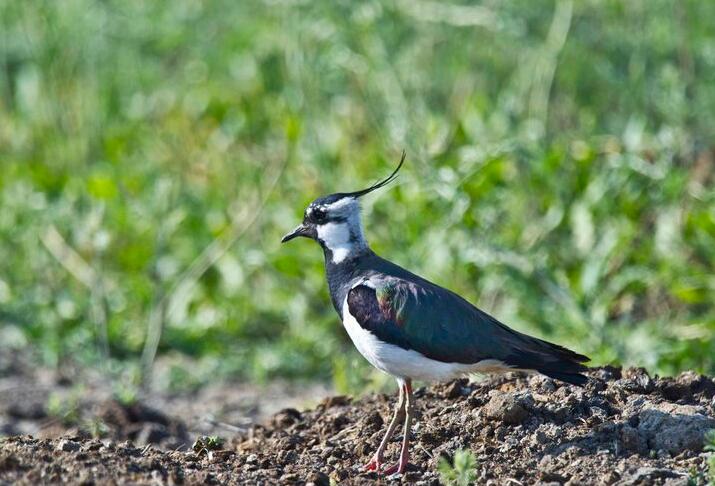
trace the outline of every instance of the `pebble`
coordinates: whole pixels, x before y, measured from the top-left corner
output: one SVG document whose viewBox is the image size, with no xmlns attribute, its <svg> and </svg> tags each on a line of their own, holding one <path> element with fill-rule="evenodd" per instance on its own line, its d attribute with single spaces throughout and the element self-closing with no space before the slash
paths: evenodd
<svg viewBox="0 0 715 486">
<path fill-rule="evenodd" d="M 529 414 L 527 410 L 523 405 L 521 400 L 512 394 L 502 393 L 498 393 L 493 395 L 487 404 L 482 407 L 483 413 L 489 418 L 501 421 L 508 425 L 515 425 L 519 424 L 527 418 Z"/>
<path fill-rule="evenodd" d="M 57 450 L 65 452 L 77 452 L 80 448 L 80 444 L 71 440 L 67 439 L 61 439 L 57 446 Z"/>
</svg>

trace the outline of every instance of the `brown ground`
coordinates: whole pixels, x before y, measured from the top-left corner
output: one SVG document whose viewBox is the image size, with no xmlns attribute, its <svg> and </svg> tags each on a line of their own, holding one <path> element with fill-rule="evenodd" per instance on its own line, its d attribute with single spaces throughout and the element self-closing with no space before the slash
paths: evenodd
<svg viewBox="0 0 715 486">
<path fill-rule="evenodd" d="M 401 478 L 388 479 L 361 470 L 378 444 L 396 398 L 392 396 L 374 395 L 357 400 L 344 397 L 328 397 L 311 410 L 300 412 L 290 407 L 276 414 L 263 425 L 229 424 L 210 419 L 208 430 L 226 439 L 221 446 L 205 443 L 189 448 L 197 436 L 190 418 L 176 416 L 139 403 L 127 407 L 109 399 L 91 405 L 75 424 L 40 428 L 41 439 L 19 434 L 0 441 L 0 483 L 35 484 L 39 483 L 226 484 L 360 484 L 374 482 L 391 483 L 440 484 L 436 466 L 441 456 L 449 457 L 459 448 L 471 448 L 478 461 L 478 484 L 673 484 L 706 484 L 707 454 L 702 451 L 703 432 L 715 426 L 715 380 L 688 372 L 676 378 L 652 379 L 643 370 L 594 369 L 591 383 L 583 389 L 563 385 L 538 375 L 529 377 L 506 375 L 474 383 L 464 380 L 417 390 L 419 419 L 414 428 L 413 460 L 416 465 Z M 0 431 L 12 433 L 13 424 L 47 421 L 46 411 L 28 399 L 18 404 L 11 399 L 6 387 L 0 405 Z M 387 455 L 394 460 L 399 445 L 397 436 Z M 201 394 L 191 404 L 196 410 L 202 409 Z M 224 410 L 237 409 L 228 403 L 221 404 Z M 214 408 L 219 400 L 212 394 Z"/>
</svg>

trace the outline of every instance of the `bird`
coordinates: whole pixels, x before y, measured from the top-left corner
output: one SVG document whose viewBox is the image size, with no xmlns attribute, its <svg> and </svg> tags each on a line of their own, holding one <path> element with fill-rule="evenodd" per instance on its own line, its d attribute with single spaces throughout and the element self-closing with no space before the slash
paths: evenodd
<svg viewBox="0 0 715 486">
<path fill-rule="evenodd" d="M 586 374 L 588 357 L 563 347 L 514 330 L 453 292 L 429 281 L 376 254 L 370 247 L 365 237 L 361 220 L 359 199 L 393 182 L 404 164 L 406 155 L 403 151 L 399 164 L 389 176 L 362 190 L 325 195 L 312 201 L 305 210 L 302 223 L 282 238 L 282 243 L 301 237 L 315 240 L 323 249 L 327 282 L 332 303 L 355 347 L 371 365 L 397 379 L 399 395 L 392 418 L 376 451 L 367 464 L 365 470 L 395 476 L 403 474 L 408 467 L 411 425 L 416 411 L 412 381 L 436 382 L 449 380 L 471 374 L 516 371 L 537 372 L 565 383 L 584 387 L 588 380 Z M 383 470 L 385 450 L 400 423 L 404 426 L 399 461 Z"/>
</svg>

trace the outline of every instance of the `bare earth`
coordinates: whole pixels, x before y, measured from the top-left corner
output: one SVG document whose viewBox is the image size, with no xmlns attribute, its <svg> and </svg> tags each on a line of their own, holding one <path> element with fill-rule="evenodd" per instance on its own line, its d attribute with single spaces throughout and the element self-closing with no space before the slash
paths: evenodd
<svg viewBox="0 0 715 486">
<path fill-rule="evenodd" d="M 152 408 L 139 402 L 127 407 L 109 398 L 97 403 L 88 403 L 72 425 L 56 421 L 49 427 L 46 410 L 28 398 L 18 403 L 9 397 L 6 385 L 0 400 L 0 430 L 5 436 L 41 423 L 36 437 L 14 434 L 0 440 L 0 484 L 72 483 L 77 484 L 331 484 L 399 483 L 440 484 L 436 466 L 441 456 L 450 457 L 459 448 L 471 448 L 478 460 L 478 484 L 566 484 L 673 485 L 706 484 L 708 454 L 702 451 L 704 431 L 715 427 L 715 380 L 687 372 L 675 378 L 650 378 L 643 370 L 603 368 L 591 371 L 592 382 L 584 389 L 563 385 L 540 376 L 503 375 L 475 383 L 464 380 L 417 390 L 419 418 L 414 428 L 413 459 L 415 466 L 400 478 L 384 478 L 361 470 L 378 444 L 395 401 L 394 396 L 374 395 L 355 400 L 345 397 L 328 397 L 307 412 L 287 407 L 258 425 L 250 422 L 262 419 L 232 402 L 237 396 L 211 391 L 207 397 L 198 393 L 183 408 L 170 401 L 155 400 Z M 182 410 L 200 411 L 203 407 L 228 412 L 217 419 L 179 416 Z M 199 433 L 209 432 L 226 439 L 221 445 L 203 443 L 190 448 Z M 388 451 L 388 458 L 396 458 L 400 439 L 396 436 Z M 322 391 L 309 390 L 315 397 Z M 224 422 L 234 416 L 234 423 Z"/>
</svg>

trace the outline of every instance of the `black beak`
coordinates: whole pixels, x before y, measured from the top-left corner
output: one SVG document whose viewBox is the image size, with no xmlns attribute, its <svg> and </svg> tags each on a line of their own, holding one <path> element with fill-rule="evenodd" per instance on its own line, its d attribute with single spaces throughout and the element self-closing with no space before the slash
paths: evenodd
<svg viewBox="0 0 715 486">
<path fill-rule="evenodd" d="M 303 224 L 301 224 L 292 231 L 281 238 L 281 243 L 284 243 L 298 237 L 310 237 L 310 228 L 309 228 Z"/>
</svg>

